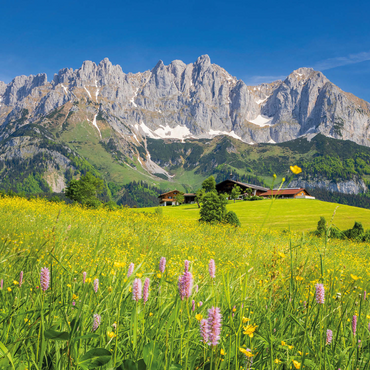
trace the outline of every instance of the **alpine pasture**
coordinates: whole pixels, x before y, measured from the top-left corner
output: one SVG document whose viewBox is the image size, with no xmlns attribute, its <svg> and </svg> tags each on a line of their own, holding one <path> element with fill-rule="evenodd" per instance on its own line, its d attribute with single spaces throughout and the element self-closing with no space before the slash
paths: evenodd
<svg viewBox="0 0 370 370">
<path fill-rule="evenodd" d="M 228 208 L 255 207 L 253 212 L 244 210 L 245 217 L 239 214 L 243 227 L 200 224 L 195 217 L 187 217 L 185 206 L 165 209 L 163 215 L 148 210 L 141 212 L 131 209 L 112 211 L 101 209 L 94 210 L 43 201 L 18 198 L 1 198 L 0 203 L 1 255 L 0 260 L 0 369 L 30 369 L 167 369 L 366 369 L 370 367 L 369 300 L 365 293 L 369 288 L 369 244 L 318 238 L 302 232 L 315 228 L 319 216 L 298 207 L 294 212 L 294 220 L 305 219 L 307 223 L 284 222 L 284 211 L 273 209 L 283 201 L 276 200 L 270 210 L 269 201 L 229 203 Z M 352 215 L 368 228 L 368 211 L 352 208 Z M 340 227 L 352 227 L 352 222 L 341 224 L 341 205 L 333 220 Z M 293 201 L 288 204 L 320 204 L 315 201 Z M 336 206 L 328 203 L 331 215 Z M 248 226 L 251 218 L 261 220 Z"/>
</svg>

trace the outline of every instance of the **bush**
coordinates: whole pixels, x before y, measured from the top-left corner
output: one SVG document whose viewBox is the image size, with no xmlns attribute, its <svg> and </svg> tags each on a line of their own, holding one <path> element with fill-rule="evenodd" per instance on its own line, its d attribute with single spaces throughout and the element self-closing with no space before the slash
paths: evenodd
<svg viewBox="0 0 370 370">
<path fill-rule="evenodd" d="M 226 213 L 225 218 L 225 222 L 229 224 L 234 225 L 236 227 L 240 227 L 241 225 L 239 220 L 235 212 L 231 211 L 230 211 Z"/>
<path fill-rule="evenodd" d="M 159 216 L 162 216 L 163 214 L 163 207 L 156 207 L 154 211 L 155 214 Z"/>
<path fill-rule="evenodd" d="M 343 233 L 338 227 L 334 226 L 332 226 L 329 231 L 329 237 L 331 238 L 342 239 L 343 237 Z"/>
<path fill-rule="evenodd" d="M 325 217 L 320 217 L 320 220 L 318 221 L 317 228 L 315 232 L 315 235 L 320 236 L 325 236 L 326 234 L 326 221 Z"/>
<path fill-rule="evenodd" d="M 209 222 L 221 222 L 224 220 L 226 213 L 226 205 L 227 201 L 224 194 L 218 194 L 214 191 L 209 192 L 204 195 L 200 211 L 200 217 L 201 215 L 200 221 Z"/>
<path fill-rule="evenodd" d="M 356 221 L 352 229 L 350 229 L 343 231 L 343 235 L 349 239 L 362 239 L 363 236 L 365 232 L 363 227 L 361 223 Z"/>
</svg>

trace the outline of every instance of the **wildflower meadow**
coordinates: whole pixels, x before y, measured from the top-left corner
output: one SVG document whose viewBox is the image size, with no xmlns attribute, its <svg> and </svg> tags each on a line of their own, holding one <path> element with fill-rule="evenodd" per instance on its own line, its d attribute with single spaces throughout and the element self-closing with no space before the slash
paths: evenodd
<svg viewBox="0 0 370 370">
<path fill-rule="evenodd" d="M 153 213 L 139 213 L 129 209 L 111 211 L 104 209 L 90 210 L 81 207 L 20 198 L 1 198 L 0 203 L 0 280 L 0 369 L 99 369 L 142 370 L 211 369 L 370 369 L 370 304 L 368 295 L 370 268 L 369 244 L 315 237 L 305 233 L 268 230 L 251 227 L 236 228 L 224 225 L 209 225 Z"/>
</svg>

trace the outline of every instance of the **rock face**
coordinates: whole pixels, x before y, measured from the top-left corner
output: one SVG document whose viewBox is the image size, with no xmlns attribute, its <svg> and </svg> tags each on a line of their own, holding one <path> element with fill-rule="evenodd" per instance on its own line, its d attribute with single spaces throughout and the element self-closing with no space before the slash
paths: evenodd
<svg viewBox="0 0 370 370">
<path fill-rule="evenodd" d="M 196 62 L 187 65 L 178 59 L 166 66 L 160 60 L 151 71 L 134 74 L 125 74 L 119 65 L 115 66 L 106 58 L 97 65 L 86 60 L 78 70 L 63 68 L 49 83 L 45 74 L 17 77 L 7 85 L 0 83 L 0 124 L 2 128 L 20 117 L 25 108 L 29 114 L 24 118 L 23 124 L 33 122 L 69 102 L 84 101 L 90 103 L 89 114 L 103 112 L 108 123 L 118 132 L 128 138 L 136 137 L 141 142 L 145 137 L 174 139 L 199 138 L 208 138 L 218 135 L 229 135 L 249 143 L 274 142 L 283 142 L 305 135 L 319 133 L 339 139 L 348 139 L 360 144 L 370 146 L 370 104 L 343 91 L 333 84 L 321 73 L 308 68 L 300 68 L 289 75 L 285 80 L 257 86 L 248 86 L 211 62 L 207 55 L 202 55 Z"/>
<path fill-rule="evenodd" d="M 367 192 L 368 188 L 365 183 L 362 179 L 353 179 L 345 181 L 340 181 L 336 182 L 328 180 L 322 179 L 317 179 L 303 180 L 299 179 L 297 180 L 293 180 L 289 185 L 290 188 L 320 188 L 334 192 L 338 192 L 346 194 L 357 194 Z"/>
</svg>

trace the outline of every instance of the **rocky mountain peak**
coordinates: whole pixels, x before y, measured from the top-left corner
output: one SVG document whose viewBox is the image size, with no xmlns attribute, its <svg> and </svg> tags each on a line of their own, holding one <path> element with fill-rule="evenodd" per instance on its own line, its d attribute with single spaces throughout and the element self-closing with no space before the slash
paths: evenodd
<svg viewBox="0 0 370 370">
<path fill-rule="evenodd" d="M 248 86 L 211 61 L 208 55 L 202 55 L 194 63 L 186 64 L 180 60 L 175 60 L 166 66 L 161 59 L 151 71 L 125 74 L 119 65 L 114 65 L 105 57 L 98 65 L 91 61 L 85 61 L 79 69 L 65 68 L 60 70 L 49 85 L 45 74 L 34 76 L 19 76 L 7 85 L 0 83 L 0 95 L 2 99 L 0 110 L 0 125 L 4 125 L 18 115 L 24 107 L 30 112 L 27 122 L 33 122 L 70 102 L 83 103 L 79 109 L 81 118 L 92 122 L 97 112 L 97 103 L 106 122 L 121 136 L 137 145 L 146 137 L 172 139 L 201 138 L 210 138 L 216 135 L 228 135 L 249 143 L 280 142 L 294 139 L 303 135 L 320 132 L 328 136 L 352 140 L 360 144 L 370 146 L 370 132 L 369 103 L 342 91 L 328 80 L 322 73 L 309 68 L 300 68 L 294 71 L 284 80 L 252 86 Z"/>
</svg>

